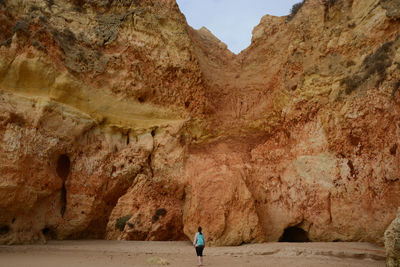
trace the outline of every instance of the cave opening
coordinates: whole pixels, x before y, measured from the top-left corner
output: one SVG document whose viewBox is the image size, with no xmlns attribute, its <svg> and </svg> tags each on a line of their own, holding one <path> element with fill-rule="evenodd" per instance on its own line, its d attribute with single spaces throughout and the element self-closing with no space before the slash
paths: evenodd
<svg viewBox="0 0 400 267">
<path fill-rule="evenodd" d="M 59 156 L 57 163 L 56 171 L 59 177 L 64 180 L 67 178 L 70 172 L 70 164 L 71 166 L 70 160 L 68 155 L 63 154 Z"/>
<path fill-rule="evenodd" d="M 285 229 L 283 234 L 279 240 L 279 242 L 310 242 L 309 238 L 308 237 L 308 233 L 304 230 L 303 229 L 296 226 L 292 227 L 289 227 Z"/>
<path fill-rule="evenodd" d="M 399 145 L 395 144 L 390 148 L 390 154 L 394 156 L 395 156 L 397 151 L 398 146 Z"/>
<path fill-rule="evenodd" d="M 1 226 L 0 229 L 0 235 L 5 235 L 9 233 L 10 229 L 11 228 L 7 225 L 3 225 L 5 226 Z"/>
<path fill-rule="evenodd" d="M 42 234 L 46 237 L 46 240 L 53 239 L 55 239 L 55 235 L 54 231 L 50 228 L 48 227 L 46 227 L 41 230 Z"/>
<path fill-rule="evenodd" d="M 49 233 L 50 231 L 51 230 L 47 227 L 42 229 L 42 233 L 45 235 Z"/>
</svg>

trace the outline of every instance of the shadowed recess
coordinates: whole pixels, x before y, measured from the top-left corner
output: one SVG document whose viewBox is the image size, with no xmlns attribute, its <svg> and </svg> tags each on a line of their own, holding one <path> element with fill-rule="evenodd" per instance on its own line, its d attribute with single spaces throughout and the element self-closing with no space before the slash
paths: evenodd
<svg viewBox="0 0 400 267">
<path fill-rule="evenodd" d="M 57 163 L 56 171 L 59 177 L 63 180 L 63 184 L 61 190 L 61 195 L 60 199 L 61 205 L 61 211 L 60 209 L 61 216 L 64 216 L 66 209 L 67 203 L 67 199 L 66 195 L 67 195 L 65 184 L 65 179 L 69 176 L 70 170 L 70 160 L 68 156 L 68 155 L 63 154 L 59 156 Z"/>
<path fill-rule="evenodd" d="M 10 229 L 9 226 L 5 225 L 6 226 L 1 226 L 0 229 L 0 235 L 4 235 L 8 233 L 9 233 Z"/>
<path fill-rule="evenodd" d="M 46 227 L 41 230 L 41 231 L 44 236 L 45 236 L 46 240 L 55 239 L 56 237 L 56 235 L 53 229 L 49 227 Z"/>
<path fill-rule="evenodd" d="M 285 229 L 283 234 L 279 240 L 279 242 L 310 242 L 309 238 L 308 237 L 308 233 L 302 229 L 298 227 L 294 226 L 296 227 L 289 227 Z"/>
<path fill-rule="evenodd" d="M 64 180 L 67 178 L 70 172 L 70 160 L 68 156 L 68 155 L 63 154 L 59 156 L 57 163 L 56 171 L 59 177 Z"/>
</svg>

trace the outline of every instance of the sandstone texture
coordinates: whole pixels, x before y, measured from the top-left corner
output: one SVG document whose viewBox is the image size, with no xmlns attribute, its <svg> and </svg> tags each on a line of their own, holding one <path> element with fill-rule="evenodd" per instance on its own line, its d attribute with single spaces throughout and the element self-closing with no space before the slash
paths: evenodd
<svg viewBox="0 0 400 267">
<path fill-rule="evenodd" d="M 196 30 L 189 27 L 175 0 L 72 0 L 2 0 L 0 7 L 0 244 L 43 242 L 52 239 L 189 240 L 201 224 L 209 245 L 231 245 L 279 240 L 288 228 L 312 241 L 365 241 L 382 244 L 385 230 L 395 216 L 400 202 L 400 21 L 398 0 L 306 0 L 295 15 L 287 17 L 264 16 L 254 29 L 251 45 L 238 55 L 234 54 L 206 28 Z"/>
<path fill-rule="evenodd" d="M 391 267 L 393 267 L 400 266 L 400 207 L 398 210 L 397 216 L 392 222 L 386 230 L 384 236 L 384 240 L 386 251 L 386 266 Z"/>
</svg>

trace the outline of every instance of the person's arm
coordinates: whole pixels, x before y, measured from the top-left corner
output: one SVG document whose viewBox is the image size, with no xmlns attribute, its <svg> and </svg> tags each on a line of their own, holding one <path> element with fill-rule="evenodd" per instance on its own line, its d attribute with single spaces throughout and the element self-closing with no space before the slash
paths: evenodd
<svg viewBox="0 0 400 267">
<path fill-rule="evenodd" d="M 196 245 L 197 241 L 197 233 L 196 233 L 194 238 L 193 245 L 194 247 Z"/>
</svg>

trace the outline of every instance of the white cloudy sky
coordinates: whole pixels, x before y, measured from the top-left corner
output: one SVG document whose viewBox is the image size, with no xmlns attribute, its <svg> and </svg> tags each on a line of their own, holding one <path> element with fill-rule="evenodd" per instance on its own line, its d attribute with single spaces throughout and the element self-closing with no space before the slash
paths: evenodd
<svg viewBox="0 0 400 267">
<path fill-rule="evenodd" d="M 227 44 L 229 49 L 235 53 L 238 53 L 250 45 L 251 35 L 252 29 L 259 23 L 262 16 L 268 14 L 278 16 L 288 15 L 292 6 L 301 0 L 177 0 L 181 11 L 184 13 L 189 24 L 196 29 L 200 29 L 203 25 L 221 40 Z"/>
</svg>

